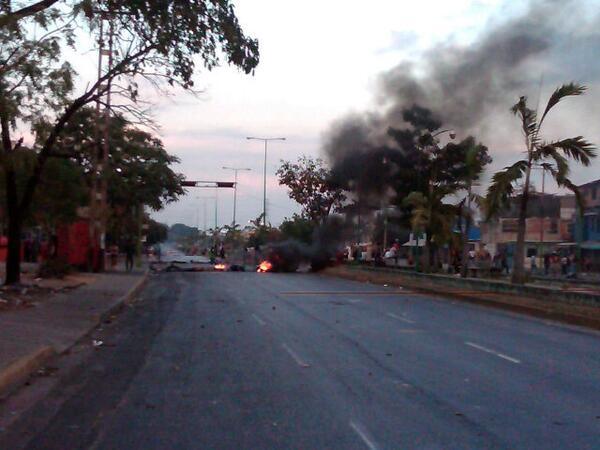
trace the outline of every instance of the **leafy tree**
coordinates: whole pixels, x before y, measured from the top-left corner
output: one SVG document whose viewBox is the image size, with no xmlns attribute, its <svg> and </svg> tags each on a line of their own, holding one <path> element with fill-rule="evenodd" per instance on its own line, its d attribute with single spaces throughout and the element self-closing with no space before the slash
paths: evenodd
<svg viewBox="0 0 600 450">
<path fill-rule="evenodd" d="M 414 105 L 402 111 L 403 118 L 408 126 L 404 128 L 390 128 L 387 132 L 392 141 L 388 145 L 366 149 L 359 153 L 353 152 L 336 164 L 332 171 L 333 183 L 351 193 L 355 203 L 348 208 L 359 214 L 366 211 L 382 208 L 382 198 L 387 205 L 396 206 L 394 217 L 397 228 L 414 229 L 418 223 L 421 230 L 427 233 L 427 241 L 425 259 L 426 265 L 430 258 L 429 254 L 437 244 L 441 244 L 447 237 L 447 224 L 454 220 L 457 209 L 446 205 L 443 200 L 451 194 L 468 189 L 469 180 L 476 180 L 491 160 L 487 147 L 477 142 L 472 136 L 457 143 L 451 142 L 441 147 L 437 136 L 451 130 L 443 130 L 441 121 L 428 109 Z M 476 148 L 469 163 L 467 156 L 471 148 Z"/>
<path fill-rule="evenodd" d="M 264 214 L 261 213 L 257 218 L 249 221 L 251 230 L 246 245 L 253 248 L 258 249 L 268 243 L 279 241 L 281 238 L 281 232 L 276 228 L 271 226 L 271 224 L 264 225 Z"/>
<path fill-rule="evenodd" d="M 188 226 L 184 224 L 180 223 L 175 224 L 171 225 L 168 231 L 168 240 L 177 242 L 181 240 L 186 238 L 190 238 L 190 240 L 194 239 L 198 236 L 198 232 L 197 228 Z"/>
<path fill-rule="evenodd" d="M 244 246 L 245 241 L 239 224 L 233 224 L 231 225 L 225 225 L 223 228 L 224 234 L 223 239 L 223 243 L 234 249 L 241 248 Z"/>
<path fill-rule="evenodd" d="M 65 128 L 76 112 L 88 104 L 99 101 L 110 91 L 114 97 L 120 96 L 119 107 L 138 120 L 147 123 L 148 119 L 139 102 L 138 78 L 145 79 L 158 88 L 176 85 L 189 90 L 193 89 L 193 75 L 196 61 L 200 59 L 208 70 L 214 68 L 222 59 L 250 74 L 258 63 L 258 42 L 244 35 L 229 0 L 194 1 L 178 0 L 86 0 L 75 1 L 39 0 L 22 7 L 22 2 L 4 0 L 0 4 L 0 168 L 5 174 L 9 242 L 6 278 L 7 285 L 20 280 L 20 237 L 22 225 L 30 212 L 32 201 L 46 163 L 55 153 Z M 85 50 L 74 40 L 74 29 L 80 27 L 94 34 L 104 17 L 111 17 L 113 44 L 113 65 L 82 92 L 74 94 L 74 69 L 63 57 L 63 49 L 69 45 L 79 51 Z M 22 148 L 23 138 L 19 128 L 19 124 L 26 124 L 36 136 L 36 164 L 19 197 L 16 183 L 17 176 L 13 155 Z"/>
<path fill-rule="evenodd" d="M 108 228 L 113 242 L 117 242 L 124 235 L 136 235 L 142 233 L 140 228 L 145 216 L 143 210 L 146 206 L 155 211 L 162 209 L 164 205 L 177 199 L 183 192 L 181 185 L 183 176 L 174 172 L 169 165 L 179 162 L 177 158 L 167 153 L 160 139 L 147 132 L 131 126 L 120 114 L 110 118 L 108 123 L 111 146 L 109 150 L 109 161 L 105 175 L 107 179 L 109 212 Z M 94 143 L 94 124 L 95 112 L 90 108 L 83 108 L 75 114 L 64 129 L 61 140 L 56 147 L 55 154 L 69 161 L 77 162 L 80 171 L 91 186 L 94 171 L 93 154 L 96 150 Z"/>
<path fill-rule="evenodd" d="M 452 234 L 452 230 L 457 212 L 457 206 L 445 203 L 444 198 L 451 193 L 445 188 L 438 186 L 425 193 L 414 191 L 409 194 L 405 199 L 404 203 L 411 208 L 410 221 L 412 231 L 419 237 L 423 232 L 426 233 L 424 256 L 424 270 L 428 272 L 431 268 L 431 260 L 433 251 L 451 240 Z"/>
<path fill-rule="evenodd" d="M 35 192 L 31 208 L 32 213 L 24 224 L 31 226 L 36 224 L 48 230 L 53 230 L 57 225 L 70 222 L 76 219 L 78 208 L 86 205 L 89 199 L 89 191 L 81 167 L 73 161 L 65 159 L 52 158 L 45 166 L 40 178 L 40 188 Z M 18 195 L 22 194 L 27 180 L 35 166 L 36 154 L 32 149 L 23 148 L 12 158 L 16 171 L 16 184 Z M 6 183 L 4 172 L 0 171 L 0 208 L 6 212 Z"/>
<path fill-rule="evenodd" d="M 515 189 L 518 182 L 524 179 L 524 183 L 520 197 L 517 237 L 512 278 L 513 283 L 521 284 L 525 282 L 526 275 L 524 267 L 525 251 L 525 239 L 527 208 L 531 190 L 530 181 L 532 167 L 539 165 L 544 170 L 551 174 L 558 186 L 566 188 L 574 192 L 581 209 L 583 205 L 582 199 L 577 188 L 568 177 L 570 171 L 569 158 L 588 167 L 596 154 L 593 145 L 580 136 L 553 141 L 545 141 L 540 138 L 540 132 L 545 119 L 553 107 L 566 97 L 583 95 L 587 87 L 574 83 L 563 85 L 556 89 L 549 99 L 542 115 L 538 121 L 537 112 L 527 107 L 527 97 L 521 97 L 511 110 L 520 120 L 525 142 L 525 158 L 520 160 L 498 172 L 494 176 L 486 194 L 487 215 L 488 219 L 498 213 L 502 208 L 506 207 L 515 193 Z"/>
<path fill-rule="evenodd" d="M 458 210 L 454 205 L 445 204 L 444 200 L 449 196 L 465 189 L 470 190 L 470 185 L 479 178 L 486 165 L 491 162 L 487 147 L 477 142 L 474 137 L 470 136 L 457 143 L 452 142 L 440 147 L 437 136 L 451 130 L 440 130 L 442 124 L 434 119 L 430 111 L 416 105 L 404 111 L 403 117 L 412 127 L 403 130 L 390 129 L 389 134 L 395 140 L 402 151 L 393 159 L 397 167 L 393 186 L 402 206 L 411 208 L 408 214 L 411 229 L 426 233 L 424 260 L 425 270 L 429 270 L 431 258 L 434 250 L 450 240 L 452 227 Z"/>
<path fill-rule="evenodd" d="M 147 220 L 148 229 L 147 227 L 146 244 L 149 245 L 154 245 L 166 241 L 168 236 L 168 227 L 166 224 L 160 223 L 152 219 Z"/>
<path fill-rule="evenodd" d="M 286 218 L 281 224 L 279 228 L 284 239 L 293 239 L 308 244 L 312 243 L 312 238 L 315 227 L 315 223 L 312 221 L 298 214 L 294 214 L 291 218 Z"/>
<path fill-rule="evenodd" d="M 302 206 L 302 216 L 310 220 L 317 225 L 323 223 L 331 213 L 339 210 L 346 198 L 342 190 L 331 185 L 331 171 L 325 167 L 323 160 L 303 156 L 295 163 L 283 161 L 277 172 L 279 183 L 288 187 L 288 196 Z"/>
</svg>

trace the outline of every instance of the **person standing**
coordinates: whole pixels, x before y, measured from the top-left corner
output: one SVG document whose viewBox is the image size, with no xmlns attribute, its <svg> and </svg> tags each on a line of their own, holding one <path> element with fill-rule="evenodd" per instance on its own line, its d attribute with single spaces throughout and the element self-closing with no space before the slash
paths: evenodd
<svg viewBox="0 0 600 450">
<path fill-rule="evenodd" d="M 395 240 L 392 246 L 394 261 L 394 265 L 397 266 L 398 266 L 398 262 L 400 254 L 400 244 L 399 239 L 395 239 Z"/>
<path fill-rule="evenodd" d="M 133 268 L 133 264 L 135 251 L 134 245 L 131 239 L 128 239 L 125 244 L 124 249 L 126 257 L 125 265 L 126 271 L 130 272 Z"/>
<path fill-rule="evenodd" d="M 532 254 L 530 257 L 531 265 L 531 271 L 532 275 L 536 274 L 537 272 L 537 260 L 536 256 Z"/>
<path fill-rule="evenodd" d="M 500 260 L 501 262 L 501 272 L 506 274 L 507 275 L 508 275 L 510 271 L 509 272 L 508 258 L 506 252 L 502 252 Z"/>
</svg>

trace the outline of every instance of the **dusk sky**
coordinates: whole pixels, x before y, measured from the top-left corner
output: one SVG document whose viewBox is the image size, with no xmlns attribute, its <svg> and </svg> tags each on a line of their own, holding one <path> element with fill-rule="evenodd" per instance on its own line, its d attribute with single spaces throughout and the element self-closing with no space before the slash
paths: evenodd
<svg viewBox="0 0 600 450">
<path fill-rule="evenodd" d="M 377 83 L 380 75 L 405 61 L 417 62 L 433 47 L 449 44 L 468 47 L 489 29 L 523 13 L 529 2 L 491 0 L 469 1 L 465 0 L 404 2 L 379 0 L 369 2 L 340 0 L 294 2 L 278 0 L 238 0 L 234 4 L 245 33 L 259 39 L 261 58 L 255 75 L 249 76 L 229 67 L 222 67 L 211 72 L 198 71 L 195 85 L 204 92 L 197 97 L 177 92 L 171 98 L 156 99 L 155 117 L 161 128 L 161 136 L 168 151 L 182 160 L 174 169 L 193 180 L 233 180 L 233 173 L 222 170 L 222 166 L 247 167 L 253 171 L 240 173 L 238 196 L 238 222 L 243 225 L 260 214 L 262 207 L 262 180 L 263 146 L 260 142 L 246 140 L 245 136 L 286 137 L 286 142 L 274 142 L 269 145 L 268 172 L 268 219 L 274 226 L 298 209 L 288 198 L 284 187 L 279 187 L 274 174 L 281 159 L 295 159 L 302 154 L 320 156 L 323 137 L 333 122 L 350 113 L 378 109 Z M 155 219 L 171 224 L 179 222 L 194 226 L 204 224 L 203 202 L 206 202 L 208 227 L 214 223 L 214 189 L 192 189 L 178 202 L 153 215 Z M 503 167 L 521 150 L 513 141 L 501 138 L 508 135 L 520 136 L 517 122 L 507 110 L 518 98 L 509 96 L 499 110 L 506 111 L 506 121 L 491 129 L 484 125 L 482 132 L 496 160 L 495 167 Z M 567 128 L 569 135 L 581 134 L 596 127 L 599 109 L 590 96 L 576 101 L 567 109 L 576 116 L 574 129 Z M 229 190 L 219 190 L 219 225 L 231 222 L 233 192 Z M 598 163 L 594 167 L 576 172 L 575 180 L 581 183 L 597 177 Z M 592 73 L 582 80 L 592 88 L 598 74 Z M 556 85 L 543 85 L 542 95 L 548 96 Z M 587 138 L 597 144 L 599 137 L 588 133 Z M 537 97 L 539 89 L 532 87 L 531 97 Z"/>
</svg>

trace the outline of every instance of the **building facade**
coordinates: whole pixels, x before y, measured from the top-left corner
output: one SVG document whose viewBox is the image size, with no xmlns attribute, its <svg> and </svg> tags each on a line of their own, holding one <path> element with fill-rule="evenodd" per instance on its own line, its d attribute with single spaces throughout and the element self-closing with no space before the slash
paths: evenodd
<svg viewBox="0 0 600 450">
<path fill-rule="evenodd" d="M 543 256 L 562 248 L 567 249 L 574 245 L 573 228 L 573 218 L 576 212 L 574 196 L 563 196 L 547 194 L 534 194 L 530 197 L 527 212 L 525 238 L 525 254 L 527 267 L 531 264 L 531 256 L 535 256 L 539 268 L 543 263 Z M 511 265 L 514 254 L 517 239 L 519 206 L 519 199 L 514 199 L 510 206 L 493 219 L 481 224 L 481 242 L 493 256 L 498 253 L 505 253 Z"/>
<path fill-rule="evenodd" d="M 575 235 L 580 254 L 583 270 L 588 271 L 600 271 L 600 179 L 578 186 L 583 199 L 584 207 L 583 213 L 576 215 Z"/>
</svg>

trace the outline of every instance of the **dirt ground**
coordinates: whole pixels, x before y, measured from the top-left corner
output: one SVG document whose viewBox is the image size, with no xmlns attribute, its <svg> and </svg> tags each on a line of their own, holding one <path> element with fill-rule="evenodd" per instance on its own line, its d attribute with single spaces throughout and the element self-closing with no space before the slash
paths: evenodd
<svg viewBox="0 0 600 450">
<path fill-rule="evenodd" d="M 89 283 L 95 279 L 94 274 L 82 273 L 75 273 L 67 275 L 61 278 L 37 278 L 35 273 L 27 273 L 21 274 L 21 283 L 17 286 L 0 286 L 0 313 L 15 310 L 33 307 L 49 298 L 55 293 L 68 291 Z"/>
</svg>

